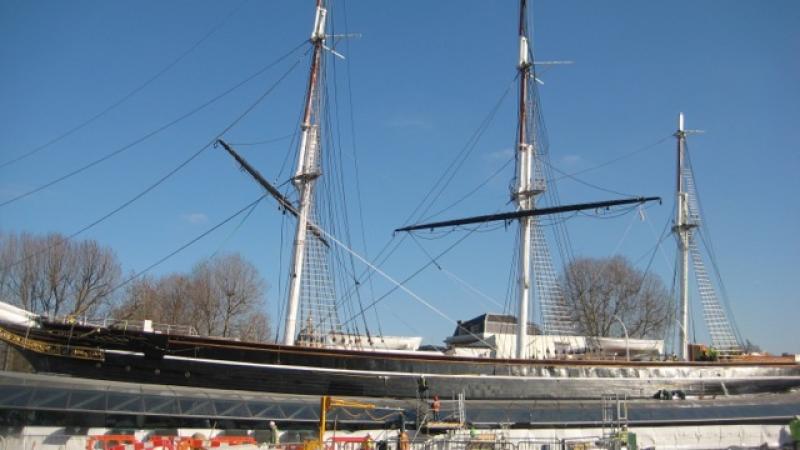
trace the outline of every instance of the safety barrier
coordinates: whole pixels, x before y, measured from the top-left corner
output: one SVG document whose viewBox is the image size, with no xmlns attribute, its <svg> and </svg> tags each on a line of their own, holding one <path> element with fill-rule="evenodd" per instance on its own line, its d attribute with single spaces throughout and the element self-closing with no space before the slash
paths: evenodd
<svg viewBox="0 0 800 450">
<path fill-rule="evenodd" d="M 89 450 L 188 450 L 224 447 L 232 447 L 242 445 L 257 445 L 255 438 L 245 436 L 220 436 L 208 439 L 198 439 L 190 437 L 166 436 L 151 436 L 144 440 L 140 441 L 133 435 L 96 435 L 88 437 L 86 449 Z"/>
<path fill-rule="evenodd" d="M 99 449 L 106 450 L 111 450 L 122 445 L 131 444 L 135 444 L 139 442 L 134 435 L 130 434 L 121 435 L 109 434 L 107 435 L 93 435 L 88 437 L 86 445 L 86 450 L 94 450 L 98 449 L 98 445 L 100 445 Z"/>
</svg>

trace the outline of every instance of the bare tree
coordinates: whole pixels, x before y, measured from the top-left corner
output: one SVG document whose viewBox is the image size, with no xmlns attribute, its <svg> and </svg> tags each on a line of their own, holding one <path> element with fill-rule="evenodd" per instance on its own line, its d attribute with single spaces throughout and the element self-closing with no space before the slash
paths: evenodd
<svg viewBox="0 0 800 450">
<path fill-rule="evenodd" d="M 258 311 L 254 311 L 237 321 L 234 335 L 246 341 L 259 342 L 268 342 L 272 338 L 271 333 L 271 328 L 268 315 L 264 312 Z"/>
<path fill-rule="evenodd" d="M 119 305 L 109 313 L 113 318 L 131 320 L 158 319 L 162 316 L 161 299 L 159 293 L 159 287 L 160 281 L 155 281 L 148 277 L 141 277 L 127 284 L 123 298 Z"/>
<path fill-rule="evenodd" d="M 194 287 L 193 291 L 196 310 L 199 314 L 197 319 L 203 330 L 208 333 L 225 337 L 236 334 L 243 329 L 242 322 L 252 321 L 252 315 L 263 311 L 264 282 L 255 267 L 238 254 L 226 254 L 202 262 L 195 267 L 192 273 Z"/>
<path fill-rule="evenodd" d="M 200 334 L 213 336 L 234 337 L 252 341 L 267 341 L 270 333 L 268 317 L 265 313 L 265 283 L 255 267 L 238 254 L 228 254 L 205 260 L 195 265 L 190 274 L 171 274 L 155 279 L 145 278 L 133 282 L 128 286 L 124 300 L 114 313 L 118 318 L 139 320 L 150 319 L 157 322 L 194 327 Z"/>
<path fill-rule="evenodd" d="M 616 322 L 615 315 L 624 322 L 631 337 L 660 338 L 671 324 L 673 317 L 671 297 L 660 278 L 652 274 L 646 274 L 634 268 L 627 259 L 620 256 L 608 259 L 581 258 L 576 260 L 566 268 L 561 280 L 562 287 L 567 303 L 571 308 L 580 332 L 588 336 L 609 336 Z"/>
<path fill-rule="evenodd" d="M 50 234 L 42 237 L 23 233 L 19 235 L 7 234 L 0 237 L 0 284 L 0 290 L 5 300 L 34 312 L 52 316 L 93 314 L 110 305 L 112 289 L 119 280 L 120 266 L 115 254 L 110 248 L 101 246 L 96 241 L 72 241 L 59 234 Z"/>
<path fill-rule="evenodd" d="M 231 254 L 212 260 L 211 264 L 213 272 L 213 282 L 216 296 L 219 300 L 218 311 L 221 322 L 221 336 L 228 336 L 234 327 L 240 328 L 240 319 L 252 313 L 256 307 L 261 307 L 263 303 L 264 283 L 261 279 L 256 268 L 237 254 Z"/>
<path fill-rule="evenodd" d="M 12 273 L 12 266 L 17 253 L 17 240 L 13 235 L 0 231 L 0 301 L 9 301 L 12 296 L 10 277 Z"/>
</svg>

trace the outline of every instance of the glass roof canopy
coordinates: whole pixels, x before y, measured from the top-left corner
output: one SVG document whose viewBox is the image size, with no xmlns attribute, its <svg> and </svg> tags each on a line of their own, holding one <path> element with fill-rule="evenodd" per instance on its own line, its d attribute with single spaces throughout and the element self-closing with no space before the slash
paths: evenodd
<svg viewBox="0 0 800 450">
<path fill-rule="evenodd" d="M 226 419 L 267 421 L 272 420 L 316 423 L 319 419 L 319 397 L 193 388 L 177 386 L 151 385 L 84 379 L 52 375 L 30 374 L 0 371 L 0 409 L 79 412 L 109 414 L 138 415 L 156 415 L 186 418 Z M 379 399 L 374 410 L 344 409 L 334 416 L 339 422 L 368 425 L 381 425 L 392 420 L 398 420 L 401 411 L 414 410 L 413 403 L 393 401 L 391 405 L 382 406 Z"/>
<path fill-rule="evenodd" d="M 27 411 L 134 416 L 158 416 L 184 420 L 199 419 L 253 421 L 260 422 L 274 420 L 291 425 L 314 424 L 318 422 L 319 397 L 116 382 L 75 378 L 55 375 L 29 374 L 0 371 L 0 411 Z M 628 401 L 628 421 L 630 425 L 739 423 L 765 423 L 769 421 L 785 421 L 800 413 L 800 392 L 754 396 L 720 397 L 713 399 Z M 560 426 L 599 426 L 602 422 L 602 401 L 472 401 L 466 400 L 467 421 L 482 426 L 506 425 L 529 428 Z M 336 408 L 328 418 L 351 428 L 357 426 L 382 428 L 399 422 L 401 414 L 407 423 L 414 423 L 418 406 L 415 400 L 361 399 L 376 405 L 375 409 Z M 456 404 L 444 399 L 443 413 Z"/>
</svg>

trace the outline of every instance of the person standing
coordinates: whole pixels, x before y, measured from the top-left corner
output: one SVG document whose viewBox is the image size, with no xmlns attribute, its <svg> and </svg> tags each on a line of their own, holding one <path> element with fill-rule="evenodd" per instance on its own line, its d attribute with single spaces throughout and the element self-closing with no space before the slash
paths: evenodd
<svg viewBox="0 0 800 450">
<path fill-rule="evenodd" d="M 439 421 L 440 419 L 441 402 L 438 395 L 435 395 L 434 398 L 433 402 L 431 404 L 431 409 L 434 421 Z"/>
<path fill-rule="evenodd" d="M 364 439 L 363 450 L 375 450 L 374 440 L 369 432 Z"/>
<path fill-rule="evenodd" d="M 800 449 L 800 415 L 796 415 L 793 420 L 789 424 L 789 428 L 790 434 L 793 442 L 793 448 L 796 450 Z"/>
<path fill-rule="evenodd" d="M 270 431 L 271 431 L 270 442 L 272 445 L 276 445 L 280 442 L 279 441 L 280 432 L 276 424 L 274 421 L 270 421 L 269 424 Z"/>
<path fill-rule="evenodd" d="M 406 430 L 404 429 L 400 431 L 399 438 L 399 450 L 410 450 L 410 441 L 409 436 Z"/>
</svg>

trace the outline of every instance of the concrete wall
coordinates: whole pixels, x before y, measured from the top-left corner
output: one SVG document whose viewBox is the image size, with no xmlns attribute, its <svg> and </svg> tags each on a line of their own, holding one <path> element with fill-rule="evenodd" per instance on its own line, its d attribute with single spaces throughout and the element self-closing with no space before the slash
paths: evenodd
<svg viewBox="0 0 800 450">
<path fill-rule="evenodd" d="M 774 425 L 706 425 L 685 427 L 635 427 L 629 431 L 636 433 L 639 449 L 724 449 L 732 447 L 757 447 L 765 445 L 772 448 L 790 444 L 788 426 Z M 0 450 L 34 449 L 39 450 L 85 450 L 87 435 L 104 434 L 110 431 L 102 428 L 90 428 L 85 435 L 70 435 L 68 430 L 58 427 L 26 427 L 15 432 L 4 430 L 0 434 Z M 481 437 L 492 437 L 511 443 L 519 443 L 516 448 L 532 450 L 539 447 L 529 444 L 534 441 L 543 442 L 567 441 L 592 443 L 603 434 L 600 428 L 575 429 L 497 430 L 477 430 Z M 421 436 L 411 436 L 414 441 L 411 450 L 420 450 L 434 448 L 441 450 L 463 450 L 470 434 L 466 431 L 459 431 L 446 435 L 437 436 L 438 445 L 433 445 Z M 397 431 L 375 430 L 364 430 L 359 432 L 349 433 L 338 432 L 337 435 L 364 436 L 368 433 L 377 441 L 389 440 L 393 449 L 397 435 Z M 178 429 L 180 436 L 191 436 L 198 431 L 208 437 L 216 436 L 221 430 L 201 429 Z M 137 438 L 143 439 L 148 435 L 148 430 L 140 430 L 136 432 Z"/>
</svg>

